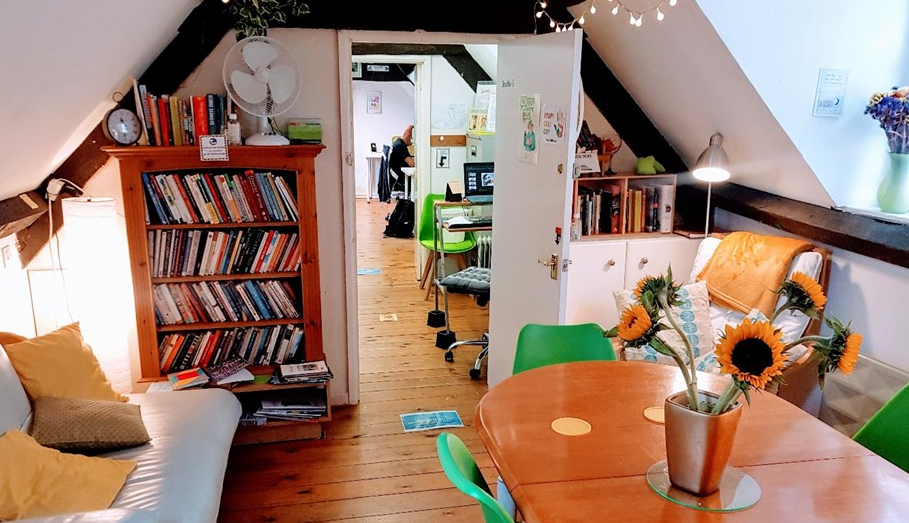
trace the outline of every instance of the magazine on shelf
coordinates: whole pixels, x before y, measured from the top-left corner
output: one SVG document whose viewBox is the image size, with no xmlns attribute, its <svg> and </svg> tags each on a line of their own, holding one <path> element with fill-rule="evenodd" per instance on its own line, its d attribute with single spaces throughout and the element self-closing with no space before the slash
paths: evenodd
<svg viewBox="0 0 909 523">
<path fill-rule="evenodd" d="M 323 382 L 333 378 L 333 374 L 323 359 L 318 361 L 306 362 L 294 364 L 281 364 L 278 370 L 278 376 L 281 381 L 290 383 L 307 382 Z"/>
</svg>

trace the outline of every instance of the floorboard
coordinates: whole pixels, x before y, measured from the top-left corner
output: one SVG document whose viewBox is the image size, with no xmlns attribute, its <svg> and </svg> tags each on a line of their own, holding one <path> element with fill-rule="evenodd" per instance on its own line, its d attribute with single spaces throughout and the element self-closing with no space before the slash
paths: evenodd
<svg viewBox="0 0 909 523">
<path fill-rule="evenodd" d="M 425 300 L 414 265 L 413 240 L 383 238 L 385 219 L 394 204 L 357 200 L 358 268 L 379 269 L 379 274 L 358 275 L 361 404 L 333 408 L 332 421 L 324 425 L 325 439 L 233 447 L 225 476 L 219 523 L 304 523 L 327 522 L 363 523 L 462 523 L 483 521 L 478 503 L 453 487 L 441 471 L 435 448 L 436 431 L 403 433 L 400 413 L 456 409 L 466 426 L 451 430 L 465 441 L 491 485 L 495 485 L 495 470 L 472 425 L 477 402 L 487 390 L 485 365 L 481 380 L 473 381 L 467 376 L 479 348 L 471 346 L 458 347 L 454 363 L 444 362 L 443 351 L 435 346 L 436 328 L 426 326 L 427 313 L 435 307 L 433 298 Z M 468 296 L 456 295 L 450 299 L 451 328 L 459 340 L 479 338 L 488 327 L 488 308 L 479 306 Z M 397 315 L 397 321 L 381 321 L 380 315 Z"/>
</svg>

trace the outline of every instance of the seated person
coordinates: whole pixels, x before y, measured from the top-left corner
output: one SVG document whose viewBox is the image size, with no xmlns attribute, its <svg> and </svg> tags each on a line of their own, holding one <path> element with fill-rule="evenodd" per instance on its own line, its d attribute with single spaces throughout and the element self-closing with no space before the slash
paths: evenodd
<svg viewBox="0 0 909 523">
<path fill-rule="evenodd" d="M 404 130 L 401 137 L 394 140 L 391 151 L 389 155 L 389 167 L 396 179 L 391 187 L 391 191 L 403 191 L 405 187 L 405 182 L 406 176 L 402 169 L 404 167 L 414 167 L 414 159 L 408 148 L 412 143 L 412 139 L 413 125 L 408 125 Z"/>
</svg>

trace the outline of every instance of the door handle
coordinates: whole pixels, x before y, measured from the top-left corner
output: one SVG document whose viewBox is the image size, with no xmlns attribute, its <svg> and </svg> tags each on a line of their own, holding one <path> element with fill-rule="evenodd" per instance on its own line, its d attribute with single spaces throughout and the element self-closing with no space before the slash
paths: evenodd
<svg viewBox="0 0 909 523">
<path fill-rule="evenodd" d="M 607 266 L 611 267 L 616 265 L 616 261 L 613 259 L 609 259 L 606 263 Z"/>
<path fill-rule="evenodd" d="M 648 262 L 649 264 L 649 259 L 646 257 L 642 257 L 640 261 L 640 263 L 642 266 L 647 264 Z"/>
<path fill-rule="evenodd" d="M 549 259 L 538 259 L 538 263 L 542 265 L 550 268 L 550 278 L 553 280 L 557 280 L 558 276 L 559 258 L 558 254 L 552 253 Z"/>
</svg>

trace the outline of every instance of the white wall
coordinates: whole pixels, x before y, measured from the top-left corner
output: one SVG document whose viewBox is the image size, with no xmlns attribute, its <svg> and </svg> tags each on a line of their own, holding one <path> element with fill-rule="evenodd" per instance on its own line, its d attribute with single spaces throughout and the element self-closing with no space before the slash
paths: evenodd
<svg viewBox="0 0 909 523">
<path fill-rule="evenodd" d="M 354 118 L 354 141 L 355 147 L 354 164 L 356 176 L 356 196 L 365 198 L 367 194 L 368 164 L 365 154 L 369 151 L 370 143 L 375 143 L 377 152 L 381 153 L 384 145 L 392 146 L 392 136 L 400 136 L 407 125 L 412 125 L 415 121 L 414 85 L 410 82 L 383 82 L 354 80 L 352 90 Z M 367 100 L 368 92 L 382 92 L 382 113 L 367 113 Z M 377 195 L 377 186 L 371 187 L 373 196 Z"/>
<path fill-rule="evenodd" d="M 906 26 L 909 19 L 909 4 L 903 0 L 878 0 L 872 4 L 847 0 L 810 0 L 795 2 L 784 0 L 761 0 L 757 2 L 730 2 L 726 0 L 697 0 L 699 4 L 761 98 L 838 205 L 857 207 L 876 207 L 875 194 L 888 163 L 886 139 L 876 120 L 863 113 L 871 94 L 909 83 L 909 33 Z M 820 68 L 848 70 L 842 117 L 811 116 Z"/>
<path fill-rule="evenodd" d="M 902 322 L 905 316 L 904 307 L 898 305 L 903 297 L 909 295 L 909 270 L 827 245 L 822 245 L 832 252 L 832 263 L 827 304 L 824 311 L 825 317 L 835 317 L 844 322 L 851 321 L 854 330 L 863 335 L 862 355 L 897 368 L 909 373 L 909 354 L 905 349 L 906 345 Z M 746 230 L 768 234 L 793 236 L 752 220 L 723 211 L 718 211 L 716 224 L 725 230 Z M 829 333 L 825 325 L 821 333 Z"/>
<path fill-rule="evenodd" d="M 466 82 L 451 66 L 442 56 L 433 56 L 430 63 L 431 69 L 431 86 L 432 112 L 438 112 L 448 109 L 465 108 L 465 119 L 455 128 L 456 122 L 451 121 L 446 127 L 432 127 L 431 134 L 442 135 L 465 135 L 467 123 L 466 117 L 474 101 L 474 86 L 469 86 Z M 436 163 L 436 148 L 431 148 L 430 155 L 432 162 L 430 174 L 430 187 L 422 194 L 431 193 L 444 194 L 447 182 L 454 180 L 463 180 L 463 164 L 466 159 L 466 151 L 464 146 L 449 147 L 450 155 L 447 168 L 437 168 Z M 436 123 L 451 120 L 433 115 Z"/>
</svg>

